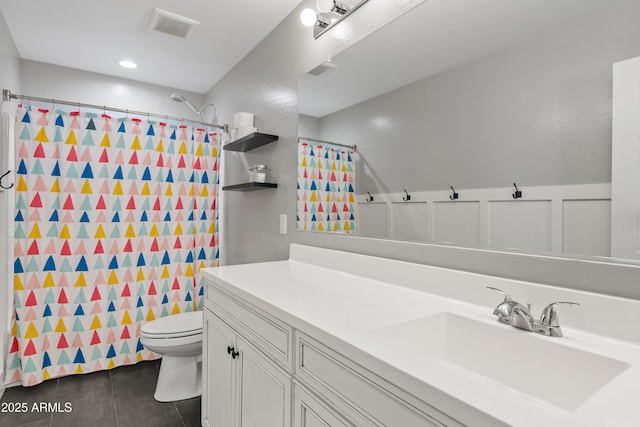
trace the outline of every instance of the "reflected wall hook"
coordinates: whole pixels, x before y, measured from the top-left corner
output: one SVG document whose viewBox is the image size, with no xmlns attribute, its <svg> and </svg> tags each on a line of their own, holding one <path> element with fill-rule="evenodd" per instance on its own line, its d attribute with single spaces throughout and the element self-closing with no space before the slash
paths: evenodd
<svg viewBox="0 0 640 427">
<path fill-rule="evenodd" d="M 368 202 L 372 202 L 374 200 L 373 196 L 369 193 L 371 192 L 367 192 L 368 196 L 369 195 L 365 200 Z"/>
<path fill-rule="evenodd" d="M 450 195 L 450 200 L 453 200 L 458 199 L 459 195 L 452 186 L 450 187 L 453 193 L 454 194 Z"/>
<path fill-rule="evenodd" d="M 514 182 L 513 184 L 515 188 L 516 191 L 512 194 L 512 197 L 515 199 L 521 198 L 522 196 L 522 191 L 520 191 L 517 187 L 516 183 Z"/>
<path fill-rule="evenodd" d="M 404 191 L 406 195 L 406 196 L 402 198 L 404 202 L 405 201 L 409 201 L 411 200 L 411 196 L 408 193 L 406 189 L 404 189 Z"/>
<path fill-rule="evenodd" d="M 6 172 L 1 176 L 0 177 L 0 188 L 5 189 L 9 189 L 13 188 L 14 184 L 15 183 L 10 183 L 12 184 L 8 186 L 4 186 L 6 185 L 2 184 L 2 180 L 8 175 L 11 173 L 11 170 L 9 170 Z"/>
</svg>

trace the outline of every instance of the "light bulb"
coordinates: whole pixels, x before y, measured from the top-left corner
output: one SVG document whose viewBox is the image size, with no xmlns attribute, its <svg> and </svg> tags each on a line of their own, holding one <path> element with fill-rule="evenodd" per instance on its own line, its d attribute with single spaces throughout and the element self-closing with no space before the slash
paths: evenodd
<svg viewBox="0 0 640 427">
<path fill-rule="evenodd" d="M 335 4 L 334 0 L 317 0 L 316 2 L 316 6 L 321 13 L 325 13 L 330 12 L 332 11 L 335 5 Z"/>
<path fill-rule="evenodd" d="M 302 23 L 305 27 L 312 27 L 317 21 L 317 17 L 316 13 L 313 9 L 309 8 L 306 8 L 301 12 L 300 19 Z"/>
</svg>

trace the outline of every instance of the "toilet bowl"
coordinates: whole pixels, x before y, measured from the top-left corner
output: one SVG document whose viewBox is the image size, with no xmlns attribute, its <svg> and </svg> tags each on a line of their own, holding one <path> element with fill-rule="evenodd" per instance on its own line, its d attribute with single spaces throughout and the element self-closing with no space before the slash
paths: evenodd
<svg viewBox="0 0 640 427">
<path fill-rule="evenodd" d="M 157 401 L 167 402 L 187 399 L 201 395 L 201 374 L 203 323 L 203 315 L 202 311 L 183 313 L 160 318 L 143 325 L 140 332 L 140 339 L 143 346 L 147 349 L 163 356 L 154 397 Z"/>
</svg>

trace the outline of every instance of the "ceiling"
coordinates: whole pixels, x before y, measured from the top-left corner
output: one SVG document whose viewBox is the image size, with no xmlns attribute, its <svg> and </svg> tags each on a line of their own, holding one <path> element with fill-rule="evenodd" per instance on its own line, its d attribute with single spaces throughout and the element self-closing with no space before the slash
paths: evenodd
<svg viewBox="0 0 640 427">
<path fill-rule="evenodd" d="M 316 117 L 321 117 L 451 68 L 523 43 L 588 16 L 632 0 L 427 0 L 427 1 L 330 60 L 338 67 L 318 77 L 307 75 L 303 76 L 300 83 L 299 104 L 300 113 Z"/>
<path fill-rule="evenodd" d="M 198 93 L 205 93 L 246 55 L 299 4 L 302 0 L 191 0 L 187 1 L 163 0 L 110 0 L 106 1 L 80 0 L 46 1 L 38 0 L 0 0 L 0 8 L 21 58 L 156 84 Z M 159 8 L 197 20 L 200 24 L 187 39 L 180 38 L 147 29 L 153 8 Z M 119 67 L 118 61 L 128 59 L 138 64 L 138 68 L 132 70 Z"/>
</svg>

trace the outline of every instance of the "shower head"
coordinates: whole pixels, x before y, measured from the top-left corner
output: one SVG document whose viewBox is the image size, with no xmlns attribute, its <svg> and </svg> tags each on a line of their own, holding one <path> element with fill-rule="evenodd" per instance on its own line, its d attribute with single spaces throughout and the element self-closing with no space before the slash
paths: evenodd
<svg viewBox="0 0 640 427">
<path fill-rule="evenodd" d="M 170 95 L 170 99 L 177 102 L 186 104 L 189 108 L 193 110 L 194 112 L 202 117 L 202 109 L 198 109 L 184 97 L 184 96 L 177 93 L 173 93 Z"/>
<path fill-rule="evenodd" d="M 170 99 L 177 102 L 185 104 L 197 114 L 198 114 L 203 122 L 206 122 L 204 111 L 207 107 L 212 107 L 215 109 L 215 104 L 205 104 L 202 108 L 198 109 L 191 103 L 182 95 L 177 93 L 170 94 Z M 228 124 L 222 125 L 213 125 L 217 127 L 228 133 Z M 214 111 L 214 117 L 215 115 L 215 110 Z"/>
<path fill-rule="evenodd" d="M 170 95 L 170 99 L 174 101 L 182 103 L 187 99 L 185 97 L 177 93 L 173 93 Z"/>
</svg>

